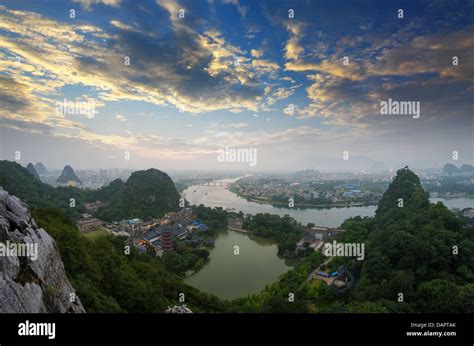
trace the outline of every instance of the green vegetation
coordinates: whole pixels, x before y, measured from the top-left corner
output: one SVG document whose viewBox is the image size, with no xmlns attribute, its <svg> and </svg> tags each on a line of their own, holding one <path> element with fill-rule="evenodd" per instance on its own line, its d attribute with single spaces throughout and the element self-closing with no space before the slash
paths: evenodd
<svg viewBox="0 0 474 346">
<path fill-rule="evenodd" d="M 309 206 L 329 206 L 333 204 L 332 199 L 323 197 L 316 198 L 312 198 L 306 201 L 302 196 L 298 195 L 291 196 L 294 200 L 294 205 L 298 207 Z M 288 202 L 289 196 L 287 195 L 273 195 L 267 202 L 273 205 L 277 205 L 288 206 Z"/>
<path fill-rule="evenodd" d="M 314 251 L 311 255 L 306 257 L 292 269 L 281 275 L 278 281 L 265 287 L 262 292 L 231 301 L 229 308 L 230 312 L 234 312 L 255 313 L 259 312 L 272 313 L 301 313 L 314 311 L 314 304 L 324 300 L 327 295 L 334 294 L 331 288 L 322 286 L 318 291 L 311 284 L 306 282 L 307 277 L 313 269 L 319 266 L 323 262 L 324 258 L 322 254 Z M 292 303 L 290 294 L 294 294 L 294 300 Z"/>
<path fill-rule="evenodd" d="M 132 247 L 131 255 L 124 255 L 125 238 L 108 235 L 82 236 L 70 217 L 82 212 L 84 202 L 101 199 L 111 204 L 103 212 L 122 218 L 134 213 L 143 218 L 159 215 L 173 207 L 178 198 L 175 186 L 166 174 L 155 170 L 134 173 L 127 183 L 117 180 L 96 192 L 74 188 L 53 188 L 39 181 L 26 169 L 15 163 L 0 160 L 0 186 L 28 203 L 33 208 L 32 213 L 38 225 L 46 229 L 56 241 L 69 278 L 88 312 L 162 312 L 170 305 L 178 304 L 178 293 L 185 293 L 187 305 L 195 312 L 467 312 L 474 313 L 474 229 L 457 218 L 442 203 L 430 204 L 417 176 L 408 169 L 399 170 L 396 177 L 380 201 L 374 218 L 357 217 L 346 220 L 341 227 L 347 231 L 339 236 L 338 242 L 365 243 L 365 261 L 342 257 L 334 258 L 327 266 L 326 270 L 333 270 L 343 265 L 356 277 L 353 289 L 338 292 L 319 280 L 307 281 L 309 273 L 323 263 L 324 257 L 318 251 L 306 255 L 293 269 L 282 275 L 278 281 L 266 287 L 261 293 L 224 303 L 215 296 L 202 293 L 182 282 L 182 273 L 191 268 L 197 269 L 204 264 L 210 254 L 205 250 L 177 243 L 177 251 L 158 260 L 151 251 L 139 256 Z M 243 226 L 253 234 L 275 240 L 281 254 L 291 254 L 303 233 L 303 227 L 287 215 L 282 217 L 268 214 L 258 214 L 246 219 Z M 207 208 L 201 205 L 192 209 L 199 220 L 208 225 L 210 237 L 227 226 L 228 213 L 221 208 Z M 23 283 L 35 279 L 25 270 L 19 277 Z M 76 208 L 69 208 L 69 198 L 76 198 Z M 399 293 L 403 293 L 403 302 L 399 302 Z M 295 299 L 291 303 L 291 293 Z"/>
<path fill-rule="evenodd" d="M 163 261 L 165 269 L 178 275 L 182 277 L 186 271 L 191 270 L 195 271 L 200 269 L 207 262 L 209 255 L 209 251 L 205 249 L 201 248 L 196 249 L 182 243 L 178 242 L 174 245 L 176 245 L 176 251 L 164 254 Z"/>
<path fill-rule="evenodd" d="M 200 247 L 194 247 L 178 241 L 175 244 L 176 251 L 164 255 L 163 259 L 164 265 L 166 269 L 181 276 L 184 276 L 185 272 L 189 270 L 198 271 L 207 261 L 209 256 L 209 252 L 207 249 Z M 228 215 L 226 211 L 221 208 L 211 208 L 201 205 L 193 208 L 193 212 L 200 221 L 208 226 L 207 230 L 202 232 L 198 231 L 196 234 L 203 239 L 216 237 L 219 231 L 226 229 L 228 221 Z"/>
<path fill-rule="evenodd" d="M 227 228 L 228 222 L 228 213 L 220 207 L 212 208 L 206 207 L 202 205 L 197 206 L 193 206 L 193 214 L 196 214 L 197 219 L 208 226 L 208 230 L 206 233 L 210 235 L 215 237 L 219 231 Z"/>
<path fill-rule="evenodd" d="M 5 161 L 0 161 L 0 185 L 11 194 L 16 196 L 28 203 L 31 208 L 59 208 L 65 210 L 68 215 L 74 218 L 78 218 L 85 212 L 84 203 L 99 200 L 110 204 L 98 210 L 94 216 L 106 221 L 112 221 L 135 217 L 144 219 L 163 216 L 167 212 L 177 210 L 179 205 L 179 196 L 173 183 L 167 174 L 155 169 L 134 172 L 125 184 L 122 180 L 117 179 L 98 190 L 82 189 L 74 187 L 52 187 L 39 181 L 28 170 L 15 162 Z M 70 207 L 71 199 L 74 199 L 75 207 Z"/>
<path fill-rule="evenodd" d="M 217 312 L 225 310 L 225 306 L 217 297 L 200 292 L 196 289 L 184 284 L 181 278 L 165 269 L 163 262 L 151 254 L 138 255 L 133 248 L 130 255 L 124 255 L 125 238 L 120 237 L 102 236 L 92 240 L 82 236 L 75 227 L 74 223 L 63 211 L 55 209 L 35 209 L 32 214 L 39 226 L 47 230 L 56 241 L 69 278 L 76 290 L 87 312 L 164 312 L 169 305 L 179 304 L 179 293 L 185 293 L 186 302 L 193 312 Z"/>
<path fill-rule="evenodd" d="M 440 194 L 464 194 L 466 198 L 472 198 L 474 195 L 474 184 L 469 181 L 473 178 L 472 177 L 458 176 L 445 176 L 436 181 L 425 181 L 423 185 L 425 189 L 429 192 L 437 192 Z"/>
<path fill-rule="evenodd" d="M 175 182 L 175 186 L 179 194 L 180 193 L 184 191 L 184 190 L 188 188 L 188 185 L 181 182 Z"/>
<path fill-rule="evenodd" d="M 123 193 L 125 188 L 125 183 L 119 178 L 113 181 L 107 185 L 102 187 L 96 191 L 95 190 L 94 198 L 103 202 L 111 203 L 119 198 Z"/>
<path fill-rule="evenodd" d="M 336 258 L 331 265 L 345 264 L 357 278 L 356 287 L 342 298 L 328 303 L 328 310 L 335 311 L 364 312 L 368 308 L 392 312 L 473 312 L 474 290 L 474 229 L 466 227 L 442 204 L 430 204 L 426 193 L 421 187 L 418 177 L 407 169 L 397 171 L 397 176 L 380 202 L 374 218 L 353 218 L 345 222 L 342 226 L 346 231 L 341 237 L 341 242 L 364 242 L 366 257 L 363 262 L 352 259 Z M 398 207 L 398 198 L 403 198 L 404 207 Z M 403 294 L 403 302 L 398 302 L 399 293 Z M 348 305 L 356 300 L 360 305 Z"/>
<path fill-rule="evenodd" d="M 267 213 L 263 214 L 259 213 L 254 216 L 250 216 L 244 221 L 243 228 L 249 230 L 251 233 L 262 237 L 269 238 L 276 241 L 278 245 L 278 254 L 287 255 L 293 254 L 296 248 L 296 243 L 303 237 L 303 226 L 295 221 L 295 220 L 288 215 L 281 217 L 277 215 L 272 215 Z"/>
<path fill-rule="evenodd" d="M 16 196 L 27 203 L 29 207 L 36 208 L 60 208 L 66 211 L 69 216 L 77 218 L 86 211 L 82 203 L 94 200 L 92 190 L 83 190 L 73 187 L 57 187 L 55 188 L 43 183 L 37 179 L 25 168 L 15 162 L 7 161 L 0 161 L 0 186 L 11 194 Z M 75 200 L 76 208 L 70 208 L 70 200 L 72 198 Z"/>
<path fill-rule="evenodd" d="M 236 183 L 232 183 L 228 186 L 228 190 L 233 193 L 240 197 L 244 198 L 248 200 L 250 200 L 250 198 L 242 194 L 240 186 Z"/>
<path fill-rule="evenodd" d="M 337 257 L 325 269 L 331 271 L 344 264 L 356 277 L 356 283 L 353 289 L 341 292 L 336 291 L 321 281 L 316 280 L 305 282 L 306 276 L 323 261 L 321 254 L 315 253 L 303 259 L 302 263 L 283 275 L 278 282 L 267 287 L 262 293 L 233 301 L 231 305 L 232 311 L 255 312 L 341 312 L 349 313 L 426 312 L 474 312 L 474 228 L 465 226 L 442 204 L 430 204 L 426 193 L 421 187 L 418 177 L 407 169 L 397 171 L 397 176 L 380 202 L 375 217 L 358 217 L 347 220 L 341 227 L 346 230 L 337 241 L 344 242 L 360 242 L 365 244 L 366 259 L 362 262 L 352 258 Z M 289 303 L 289 293 L 295 293 L 295 303 Z M 404 204 L 403 208 L 398 207 L 398 198 L 403 198 Z M 403 293 L 403 302 L 398 301 L 399 293 Z M 455 245 L 459 253 L 453 253 Z"/>
<path fill-rule="evenodd" d="M 179 195 L 173 182 L 167 174 L 161 171 L 154 169 L 150 169 L 143 171 L 134 171 L 125 184 L 123 185 L 118 181 L 113 182 L 114 186 L 107 186 L 114 197 L 109 205 L 98 210 L 97 215 L 100 219 L 108 221 L 124 219 L 133 217 L 145 219 L 162 217 L 166 212 L 173 211 L 177 211 L 179 206 Z M 107 191 L 100 190 L 99 195 L 107 194 Z"/>
<path fill-rule="evenodd" d="M 110 233 L 103 229 L 99 229 L 85 233 L 83 233 L 83 236 L 90 239 L 95 239 L 102 236 L 110 234 Z"/>
</svg>

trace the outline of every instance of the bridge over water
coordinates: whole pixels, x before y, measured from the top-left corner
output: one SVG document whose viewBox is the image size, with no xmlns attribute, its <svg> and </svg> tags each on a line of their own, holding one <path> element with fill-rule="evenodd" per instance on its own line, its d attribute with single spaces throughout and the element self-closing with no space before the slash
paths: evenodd
<svg viewBox="0 0 474 346">
<path fill-rule="evenodd" d="M 196 185 L 201 186 L 221 187 L 228 187 L 230 183 L 226 182 L 218 182 L 212 181 L 214 182 L 205 182 L 196 184 Z"/>
</svg>

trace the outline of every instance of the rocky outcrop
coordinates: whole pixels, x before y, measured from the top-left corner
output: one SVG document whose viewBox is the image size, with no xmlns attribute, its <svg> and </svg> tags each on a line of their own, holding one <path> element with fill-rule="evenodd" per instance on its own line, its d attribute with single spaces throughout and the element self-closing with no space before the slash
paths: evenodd
<svg viewBox="0 0 474 346">
<path fill-rule="evenodd" d="M 64 266 L 55 242 L 51 236 L 43 229 L 38 227 L 24 204 L 16 197 L 10 195 L 0 187 L 0 313 L 81 313 L 85 311 L 74 289 L 66 276 Z"/>
</svg>

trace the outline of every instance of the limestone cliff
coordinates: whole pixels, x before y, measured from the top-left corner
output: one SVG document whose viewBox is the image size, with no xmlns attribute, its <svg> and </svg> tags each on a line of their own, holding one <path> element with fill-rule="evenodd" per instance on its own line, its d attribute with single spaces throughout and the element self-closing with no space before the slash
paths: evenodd
<svg viewBox="0 0 474 346">
<path fill-rule="evenodd" d="M 55 242 L 51 236 L 43 229 L 38 227 L 24 204 L 16 197 L 10 195 L 0 187 L 0 313 L 81 313 L 85 311 L 78 297 L 72 303 L 70 297 L 75 291 L 66 276 L 64 266 Z M 32 251 L 26 252 L 27 247 Z"/>
</svg>

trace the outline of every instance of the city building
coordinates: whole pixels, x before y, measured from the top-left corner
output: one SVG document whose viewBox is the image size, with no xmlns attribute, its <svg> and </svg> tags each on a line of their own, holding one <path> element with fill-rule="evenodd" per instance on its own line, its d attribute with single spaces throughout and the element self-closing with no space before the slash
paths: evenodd
<svg viewBox="0 0 474 346">
<path fill-rule="evenodd" d="M 121 221 L 120 226 L 120 230 L 129 233 L 132 238 L 135 238 L 142 233 L 141 223 L 140 219 L 136 218 L 133 219 Z"/>
<path fill-rule="evenodd" d="M 163 246 L 162 241 L 159 239 L 155 239 L 151 244 L 155 250 L 156 256 L 161 257 L 164 255 Z"/>
<path fill-rule="evenodd" d="M 160 236 L 157 230 L 152 230 L 144 234 L 142 239 L 149 243 L 151 243 L 160 238 Z"/>
<path fill-rule="evenodd" d="M 142 254 L 147 252 L 146 246 L 138 242 L 134 242 L 132 243 L 133 245 L 136 249 L 138 253 L 138 254 Z"/>
<path fill-rule="evenodd" d="M 144 231 L 148 231 L 153 228 L 160 224 L 158 219 L 153 219 L 147 222 L 142 222 L 140 225 L 141 231 L 146 232 Z"/>
<path fill-rule="evenodd" d="M 182 222 L 190 222 L 193 218 L 192 209 L 190 208 L 184 208 L 177 212 L 167 212 L 163 218 L 163 222 L 164 221 L 169 224 L 175 222 L 181 221 Z"/>
<path fill-rule="evenodd" d="M 85 209 L 89 212 L 94 212 L 98 210 L 98 209 L 107 205 L 108 204 L 100 201 L 95 201 L 97 202 L 88 203 L 84 203 L 84 205 Z"/>
<path fill-rule="evenodd" d="M 112 230 L 112 233 L 116 236 L 124 236 L 128 238 L 130 237 L 130 234 L 124 231 L 120 231 L 114 232 Z"/>
<path fill-rule="evenodd" d="M 468 209 L 463 212 L 463 216 L 469 218 L 474 218 L 474 209 Z"/>
<path fill-rule="evenodd" d="M 173 233 L 169 230 L 165 230 L 161 235 L 161 237 L 162 247 L 165 252 L 169 252 L 174 250 L 173 241 Z"/>
<path fill-rule="evenodd" d="M 316 226 L 315 227 L 311 227 L 307 228 L 305 232 L 307 237 L 310 239 L 315 240 L 319 240 L 326 241 L 328 238 L 333 237 L 343 232 L 344 232 L 344 230 L 332 228 Z"/>
<path fill-rule="evenodd" d="M 77 221 L 77 225 L 79 229 L 79 231 L 83 233 L 91 231 L 101 227 L 103 223 L 99 220 L 95 218 L 87 218 L 89 219 L 84 219 Z"/>
<path fill-rule="evenodd" d="M 207 231 L 208 228 L 206 224 L 199 222 L 201 221 L 194 220 L 196 221 L 193 221 L 186 227 L 189 232 L 198 231 Z"/>
</svg>

